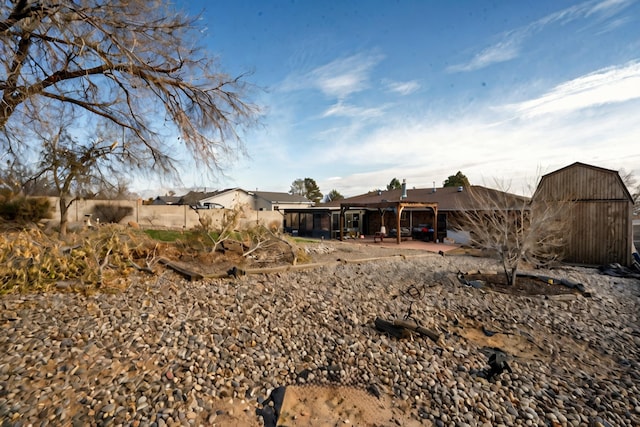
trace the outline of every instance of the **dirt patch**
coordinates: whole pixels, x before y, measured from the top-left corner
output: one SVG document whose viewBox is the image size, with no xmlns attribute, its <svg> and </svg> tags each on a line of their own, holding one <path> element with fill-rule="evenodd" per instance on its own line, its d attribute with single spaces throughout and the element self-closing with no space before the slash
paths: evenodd
<svg viewBox="0 0 640 427">
<path fill-rule="evenodd" d="M 465 328 L 461 327 L 454 329 L 457 334 L 470 341 L 482 348 L 497 348 L 517 358 L 532 360 L 549 360 L 549 355 L 535 342 L 529 337 L 512 333 L 506 333 L 495 331 L 481 327 L 474 327 L 470 326 Z"/>
<path fill-rule="evenodd" d="M 417 426 L 422 425 L 416 420 L 407 419 L 406 409 L 396 406 L 388 396 L 377 398 L 363 390 L 351 387 L 333 386 L 293 386 L 286 388 L 285 398 L 280 413 L 278 425 L 287 426 L 334 426 L 340 424 L 366 426 L 370 427 L 392 425 Z"/>
</svg>

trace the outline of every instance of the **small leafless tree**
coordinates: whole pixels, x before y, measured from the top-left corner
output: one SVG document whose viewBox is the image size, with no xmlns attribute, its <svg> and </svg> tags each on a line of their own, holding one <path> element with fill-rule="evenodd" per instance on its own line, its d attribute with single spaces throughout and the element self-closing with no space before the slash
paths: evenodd
<svg viewBox="0 0 640 427">
<path fill-rule="evenodd" d="M 130 167 L 131 156 L 122 155 L 122 151 L 116 150 L 117 142 L 108 140 L 100 130 L 96 131 L 95 136 L 83 141 L 71 135 L 70 131 L 72 116 L 65 117 L 61 114 L 58 123 L 54 125 L 52 121 L 39 123 L 33 131 L 38 135 L 41 142 L 40 151 L 37 155 L 37 164 L 34 168 L 34 174 L 30 180 L 35 182 L 42 181 L 48 182 L 59 198 L 60 224 L 60 236 L 66 236 L 68 226 L 68 212 L 73 201 L 80 197 L 93 198 L 96 194 L 96 189 L 113 188 L 112 181 L 120 182 L 115 176 L 126 172 L 118 169 Z M 116 158 L 122 161 L 115 162 Z"/>
<path fill-rule="evenodd" d="M 237 240 L 239 233 L 238 229 L 240 225 L 240 221 L 245 215 L 245 206 L 243 205 L 234 203 L 232 209 L 224 209 L 219 226 L 214 225 L 213 217 L 207 214 L 208 210 L 197 209 L 192 207 L 198 216 L 200 227 L 209 241 L 213 244 L 212 252 L 214 252 L 226 241 Z"/>
<path fill-rule="evenodd" d="M 248 205 L 234 202 L 231 209 L 224 209 L 220 223 L 215 225 L 212 216 L 207 214 L 208 210 L 202 210 L 194 209 L 198 216 L 201 228 L 209 241 L 213 244 L 212 253 L 226 242 L 237 244 L 242 248 L 242 256 L 247 257 L 257 252 L 277 247 L 285 247 L 294 265 L 297 261 L 297 250 L 291 243 L 277 234 L 278 226 L 270 227 L 257 223 L 242 221 L 247 216 L 246 212 L 251 209 Z"/>
<path fill-rule="evenodd" d="M 511 285 L 516 283 L 518 271 L 523 260 L 537 266 L 546 266 L 561 259 L 563 247 L 565 243 L 563 236 L 567 223 L 565 219 L 571 202 L 548 202 L 538 201 L 534 203 L 529 198 L 509 193 L 508 187 L 502 186 L 502 190 L 497 191 L 478 186 L 471 186 L 464 190 L 468 193 L 468 207 L 461 207 L 459 216 L 452 227 L 459 231 L 468 233 L 472 246 L 495 253 L 501 262 L 505 276 Z"/>
</svg>

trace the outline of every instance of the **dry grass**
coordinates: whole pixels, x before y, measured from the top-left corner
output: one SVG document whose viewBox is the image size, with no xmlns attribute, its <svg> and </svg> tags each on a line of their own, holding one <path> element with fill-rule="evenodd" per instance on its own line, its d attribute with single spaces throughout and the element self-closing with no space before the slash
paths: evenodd
<svg viewBox="0 0 640 427">
<path fill-rule="evenodd" d="M 62 289 L 84 290 L 99 289 L 123 289 L 127 284 L 127 277 L 141 261 L 152 258 L 157 245 L 139 231 L 108 225 L 95 230 L 90 230 L 73 236 L 73 241 L 63 242 L 35 228 L 6 232 L 0 235 L 0 293 L 49 291 L 55 288 Z"/>
<path fill-rule="evenodd" d="M 270 240 L 259 241 L 260 245 L 250 252 L 250 256 L 245 256 L 246 248 L 241 241 L 229 241 L 218 250 L 212 248 L 208 240 L 196 233 L 172 242 L 164 242 L 153 239 L 143 231 L 108 223 L 97 228 L 70 234 L 64 243 L 56 237 L 48 235 L 36 227 L 20 229 L 6 228 L 0 235 L 0 294 L 19 292 L 75 291 L 89 293 L 97 291 L 106 292 L 120 292 L 130 285 L 134 273 L 141 271 L 155 275 L 162 267 L 159 262 L 162 258 L 180 262 L 190 269 L 204 273 L 225 272 L 231 267 L 248 268 L 254 266 L 275 265 L 292 262 L 309 262 L 310 257 L 294 245 L 274 235 Z"/>
</svg>

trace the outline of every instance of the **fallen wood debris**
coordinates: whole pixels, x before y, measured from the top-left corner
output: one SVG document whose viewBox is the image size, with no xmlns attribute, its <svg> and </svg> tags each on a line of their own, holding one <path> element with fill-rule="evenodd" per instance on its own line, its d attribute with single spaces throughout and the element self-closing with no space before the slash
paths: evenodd
<svg viewBox="0 0 640 427">
<path fill-rule="evenodd" d="M 411 336 L 411 332 L 415 332 L 422 336 L 427 337 L 436 343 L 441 341 L 442 337 L 440 333 L 425 328 L 412 321 L 396 319 L 391 322 L 377 317 L 374 322 L 376 327 L 379 331 L 388 333 L 388 334 L 397 338 L 407 338 Z"/>
<path fill-rule="evenodd" d="M 159 262 L 175 271 L 191 281 L 201 280 L 205 278 L 203 275 L 197 272 L 184 268 L 169 260 L 165 258 L 159 258 L 158 262 Z"/>
</svg>

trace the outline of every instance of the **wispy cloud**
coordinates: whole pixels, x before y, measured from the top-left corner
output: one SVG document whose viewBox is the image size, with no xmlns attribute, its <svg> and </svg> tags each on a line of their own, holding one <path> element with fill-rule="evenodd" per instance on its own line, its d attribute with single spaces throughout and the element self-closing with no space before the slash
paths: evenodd
<svg viewBox="0 0 640 427">
<path fill-rule="evenodd" d="M 588 126 L 569 117 L 558 117 L 554 121 L 538 115 L 525 122 L 502 122 L 498 125 L 491 124 L 486 118 L 466 116 L 453 121 L 432 122 L 430 126 L 394 124 L 378 128 L 372 133 L 352 139 L 351 144 L 341 146 L 339 159 L 347 172 L 340 182 L 321 180 L 322 168 L 317 171 L 320 186 L 331 186 L 345 195 L 356 195 L 384 185 L 393 177 L 406 178 L 410 187 L 430 187 L 434 181 L 439 187 L 446 177 L 460 170 L 475 184 L 493 185 L 495 180 L 512 184 L 511 190 L 525 194 L 540 175 L 578 161 L 616 170 L 621 168 L 639 173 L 640 154 L 635 154 L 640 123 L 633 119 L 633 112 L 639 107 L 636 103 L 615 114 L 603 114 L 590 117 Z M 402 141 L 402 150 L 398 150 L 398 141 Z"/>
<path fill-rule="evenodd" d="M 450 72 L 462 72 L 478 70 L 494 64 L 508 61 L 520 56 L 525 41 L 548 26 L 554 24 L 565 24 L 580 19 L 595 17 L 605 20 L 611 18 L 632 4 L 635 0 L 599 0 L 591 1 L 570 7 L 548 15 L 527 25 L 505 33 L 501 36 L 499 41 L 475 54 L 471 60 L 467 62 L 453 65 L 446 69 Z M 611 23 L 604 23 L 605 27 L 610 27 Z M 618 19 L 616 24 L 623 22 Z"/>
<path fill-rule="evenodd" d="M 390 92 L 397 93 L 404 96 L 409 95 L 419 90 L 421 87 L 420 83 L 416 79 L 411 81 L 401 82 L 388 82 L 387 87 Z"/>
<path fill-rule="evenodd" d="M 632 62 L 619 67 L 606 68 L 561 84 L 537 98 L 520 103 L 506 106 L 508 110 L 527 117 L 555 113 L 568 113 L 582 109 L 607 104 L 617 103 L 640 98 L 640 62 Z"/>
<path fill-rule="evenodd" d="M 597 14 L 601 14 L 605 17 L 610 17 L 634 3 L 635 0 L 601 0 L 603 1 L 587 2 L 586 16 Z"/>
<path fill-rule="evenodd" d="M 359 92 L 368 88 L 371 73 L 373 68 L 385 58 L 381 55 L 377 54 L 359 54 L 338 59 L 319 67 L 303 75 L 290 75 L 280 87 L 284 90 L 318 89 L 327 96 L 342 100 L 346 99 L 349 95 Z"/>
<path fill-rule="evenodd" d="M 525 34 L 519 31 L 510 34 L 494 45 L 486 48 L 476 54 L 469 63 L 452 65 L 446 69 L 450 72 L 458 72 L 471 71 L 483 68 L 495 63 L 505 62 L 518 56 L 520 51 L 521 44 Z"/>
<path fill-rule="evenodd" d="M 319 167 L 317 176 L 321 177 L 322 165 L 340 161 L 343 168 L 343 179 L 338 182 L 320 179 L 319 183 L 336 189 L 345 195 L 356 195 L 384 185 L 393 177 L 406 178 L 411 187 L 430 187 L 434 180 L 439 187 L 446 177 L 460 169 L 475 184 L 494 185 L 494 179 L 512 184 L 512 191 L 525 193 L 541 174 L 547 173 L 576 161 L 580 161 L 616 170 L 622 168 L 640 175 L 640 156 L 637 149 L 637 137 L 640 133 L 640 122 L 635 119 L 637 110 L 640 106 L 640 60 L 620 66 L 603 69 L 558 85 L 541 96 L 521 103 L 487 109 L 483 113 L 473 112 L 452 119 L 420 114 L 410 117 L 385 116 L 385 120 L 376 126 L 360 127 L 354 132 L 344 129 L 331 136 L 338 150 L 320 152 L 314 157 Z M 584 114 L 569 114 L 595 107 Z M 515 115 L 526 120 L 508 120 Z"/>
<path fill-rule="evenodd" d="M 339 116 L 363 119 L 370 118 L 381 117 L 384 113 L 384 109 L 380 108 L 361 108 L 341 102 L 338 102 L 325 111 L 323 117 Z"/>
</svg>

